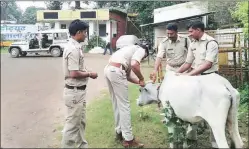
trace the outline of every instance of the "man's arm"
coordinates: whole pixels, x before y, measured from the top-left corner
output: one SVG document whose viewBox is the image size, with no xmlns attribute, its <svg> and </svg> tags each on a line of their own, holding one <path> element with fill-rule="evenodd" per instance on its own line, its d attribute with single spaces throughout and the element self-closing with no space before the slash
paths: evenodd
<svg viewBox="0 0 249 149">
<path fill-rule="evenodd" d="M 178 73 L 182 73 L 189 69 L 190 68 L 192 64 L 187 62 L 186 62 L 176 71 Z"/>
<path fill-rule="evenodd" d="M 157 56 L 154 67 L 154 71 L 155 73 L 158 72 L 159 68 L 160 65 L 163 57 L 165 53 L 165 48 L 166 48 L 163 42 L 161 42 L 158 47 L 158 51 Z"/>
<path fill-rule="evenodd" d="M 161 64 L 162 59 L 159 57 L 157 57 L 155 63 L 154 68 L 154 72 L 158 72 L 160 64 Z"/>
<path fill-rule="evenodd" d="M 136 60 L 133 59 L 131 62 L 131 69 L 136 75 L 139 79 L 139 80 L 143 81 L 144 79 L 144 78 L 141 72 L 140 67 L 140 63 Z"/>
<path fill-rule="evenodd" d="M 156 60 L 154 65 L 154 69 L 150 75 L 150 79 L 154 82 L 156 81 L 157 77 L 157 73 L 159 70 L 159 68 L 161 64 L 162 59 L 165 53 L 165 49 L 166 49 L 164 42 L 161 42 L 158 47 L 158 51 Z"/>
<path fill-rule="evenodd" d="M 136 78 L 134 78 L 129 75 L 127 78 L 128 81 L 135 84 L 139 84 L 139 80 Z"/>
<path fill-rule="evenodd" d="M 188 70 L 191 66 L 195 58 L 192 50 L 192 42 L 191 44 L 190 42 L 190 40 L 188 41 L 190 44 L 188 45 L 188 51 L 185 63 L 175 72 L 180 73 L 182 73 Z"/>
<path fill-rule="evenodd" d="M 211 68 L 212 66 L 212 62 L 206 61 L 202 64 L 202 65 L 195 69 L 190 72 L 189 75 L 191 75 L 191 76 L 200 74 L 205 71 Z"/>
<path fill-rule="evenodd" d="M 71 72 L 70 70 L 70 77 L 73 78 L 86 78 L 91 76 L 91 73 L 89 72 L 84 72 L 76 70 L 72 70 Z"/>
<path fill-rule="evenodd" d="M 67 59 L 68 57 L 68 63 L 69 77 L 72 78 L 84 78 L 91 77 L 92 75 L 92 73 L 90 72 L 84 72 L 79 70 L 79 59 L 80 57 L 78 52 L 76 51 L 72 51 L 72 52 L 68 54 Z"/>
</svg>

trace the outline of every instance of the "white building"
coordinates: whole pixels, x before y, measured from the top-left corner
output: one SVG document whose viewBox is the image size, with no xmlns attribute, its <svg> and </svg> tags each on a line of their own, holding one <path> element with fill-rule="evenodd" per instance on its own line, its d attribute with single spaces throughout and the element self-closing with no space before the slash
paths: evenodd
<svg viewBox="0 0 249 149">
<path fill-rule="evenodd" d="M 172 23 L 173 22 L 177 24 L 178 26 L 178 31 L 181 32 L 186 31 L 187 25 L 190 21 L 191 20 L 202 20 L 205 25 L 207 25 L 207 21 L 208 17 L 207 15 L 211 13 L 207 10 L 208 2 L 206 1 L 202 2 L 198 1 L 194 1 L 192 2 L 188 2 L 170 6 L 154 9 L 154 21 L 153 23 L 141 25 L 141 27 L 149 26 L 149 25 L 154 27 L 154 45 L 157 46 L 160 41 L 166 36 L 166 27 L 168 23 Z"/>
</svg>

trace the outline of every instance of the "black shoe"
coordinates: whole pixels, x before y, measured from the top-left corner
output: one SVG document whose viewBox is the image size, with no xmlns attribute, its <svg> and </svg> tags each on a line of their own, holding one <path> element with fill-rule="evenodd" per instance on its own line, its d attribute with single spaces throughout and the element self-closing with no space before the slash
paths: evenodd
<svg viewBox="0 0 249 149">
<path fill-rule="evenodd" d="M 116 135 L 115 140 L 121 142 L 119 141 L 123 141 L 124 140 L 122 136 L 122 133 L 116 133 Z"/>
</svg>

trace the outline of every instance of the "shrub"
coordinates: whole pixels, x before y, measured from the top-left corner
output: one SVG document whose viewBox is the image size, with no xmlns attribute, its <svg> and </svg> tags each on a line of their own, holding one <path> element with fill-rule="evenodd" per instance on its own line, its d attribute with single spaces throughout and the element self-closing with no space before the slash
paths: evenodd
<svg viewBox="0 0 249 149">
<path fill-rule="evenodd" d="M 97 38 L 98 40 L 98 46 L 104 48 L 106 44 L 106 42 L 100 37 L 96 35 L 92 35 L 94 36 L 91 36 L 88 42 L 88 46 L 87 44 L 85 51 L 87 52 L 91 50 L 93 48 L 97 46 Z"/>
<path fill-rule="evenodd" d="M 239 89 L 240 95 L 240 104 L 248 104 L 249 102 L 249 84 L 247 83 L 246 83 Z"/>
</svg>

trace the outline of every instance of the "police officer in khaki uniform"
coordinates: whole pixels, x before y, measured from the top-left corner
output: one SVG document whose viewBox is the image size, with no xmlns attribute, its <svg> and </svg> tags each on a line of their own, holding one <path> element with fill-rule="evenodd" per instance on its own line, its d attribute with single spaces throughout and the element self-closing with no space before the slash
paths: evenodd
<svg viewBox="0 0 249 149">
<path fill-rule="evenodd" d="M 219 53 L 218 46 L 218 42 L 212 37 L 208 35 L 204 32 L 204 24 L 200 21 L 197 21 L 190 23 L 189 27 L 188 25 L 189 36 L 195 40 L 190 44 L 186 61 L 180 68 L 177 72 L 180 73 L 184 72 L 190 68 L 192 64 L 193 62 L 194 64 L 194 69 L 190 72 L 184 75 L 204 75 L 212 73 L 218 73 L 218 51 Z"/>
<path fill-rule="evenodd" d="M 62 147 L 65 148 L 87 148 L 88 144 L 84 137 L 86 122 L 85 114 L 86 110 L 86 99 L 85 101 L 87 83 L 89 78 L 95 79 L 99 76 L 94 72 L 88 72 L 85 68 L 84 57 L 81 42 L 84 42 L 87 33 L 86 32 L 89 25 L 79 20 L 73 20 L 69 27 L 69 32 L 72 37 L 65 48 L 63 55 L 63 63 L 65 79 L 65 85 L 63 98 L 65 102 L 67 108 L 67 112 L 65 125 L 63 130 Z"/>
<path fill-rule="evenodd" d="M 151 73 L 150 78 L 155 82 L 157 73 L 163 57 L 166 52 L 166 71 L 175 71 L 180 68 L 181 65 L 184 64 L 185 61 L 187 56 L 188 46 L 190 45 L 190 41 L 189 38 L 178 35 L 178 28 L 176 24 L 172 23 L 171 23 L 167 25 L 167 37 L 159 44 L 157 57 L 154 68 L 154 71 Z"/>
<path fill-rule="evenodd" d="M 154 71 L 150 74 L 150 78 L 154 83 L 156 80 L 156 76 L 163 57 L 166 52 L 166 71 L 172 71 L 176 72 L 180 67 L 182 65 L 183 65 L 186 59 L 188 51 L 188 48 L 191 42 L 189 38 L 188 37 L 184 37 L 178 34 L 178 28 L 176 24 L 174 23 L 169 23 L 167 26 L 167 37 L 159 44 L 157 58 L 155 64 Z M 197 135 L 195 131 L 191 131 L 196 129 L 196 127 L 194 124 L 193 126 L 189 126 L 189 131 L 187 134 L 187 138 L 190 140 L 195 140 L 197 139 Z"/>
<path fill-rule="evenodd" d="M 140 63 L 142 59 L 148 56 L 148 48 L 144 45 L 128 45 L 116 51 L 110 58 L 108 65 L 105 67 L 104 72 L 105 78 L 106 78 L 109 90 L 111 96 L 115 120 L 115 127 L 116 137 L 117 141 L 123 141 L 122 144 L 125 147 L 143 147 L 144 145 L 136 141 L 132 133 L 131 121 L 130 108 L 130 103 L 128 97 L 128 81 L 141 86 L 145 86 L 144 78 L 140 70 Z M 131 72 L 133 72 L 138 77 L 132 77 Z"/>
<path fill-rule="evenodd" d="M 204 26 L 203 22 L 199 21 L 195 21 L 190 23 L 188 27 L 189 35 L 190 37 L 194 39 L 194 40 L 190 45 L 187 56 L 186 61 L 177 71 L 178 75 L 188 75 L 192 76 L 197 75 L 206 75 L 212 73 L 218 73 L 218 51 L 219 53 L 218 46 L 218 42 L 212 37 L 208 35 L 204 32 Z M 212 145 L 213 148 L 217 148 L 217 145 L 213 135 L 212 131 L 210 131 L 211 135 L 211 139 Z M 197 128 L 196 126 L 188 129 L 189 134 L 196 134 L 196 130 Z M 188 73 L 182 74 L 180 73 L 184 72 L 190 68 L 192 65 L 194 69 Z"/>
</svg>

